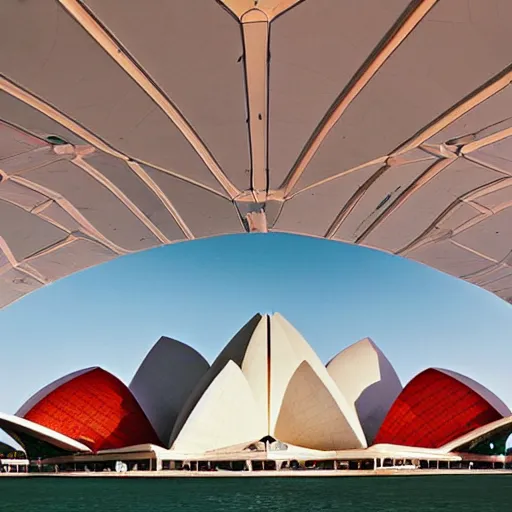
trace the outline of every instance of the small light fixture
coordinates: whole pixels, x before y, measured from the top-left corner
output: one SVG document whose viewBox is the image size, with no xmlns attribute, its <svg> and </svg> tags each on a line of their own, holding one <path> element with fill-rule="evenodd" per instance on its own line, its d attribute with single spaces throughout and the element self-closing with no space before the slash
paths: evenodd
<svg viewBox="0 0 512 512">
<path fill-rule="evenodd" d="M 45 140 L 48 142 L 53 145 L 65 145 L 69 144 L 66 140 L 58 136 L 54 135 L 48 135 Z"/>
</svg>

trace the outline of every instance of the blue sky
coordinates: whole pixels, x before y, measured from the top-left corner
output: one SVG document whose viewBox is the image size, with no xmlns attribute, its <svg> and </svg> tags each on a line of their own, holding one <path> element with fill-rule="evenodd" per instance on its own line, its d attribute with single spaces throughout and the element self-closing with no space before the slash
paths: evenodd
<svg viewBox="0 0 512 512">
<path fill-rule="evenodd" d="M 299 329 L 324 361 L 355 341 L 371 336 L 392 362 L 404 384 L 425 367 L 434 366 L 452 369 L 477 379 L 512 406 L 511 341 L 512 307 L 489 293 L 413 262 L 367 249 L 324 240 L 287 235 L 254 235 L 221 237 L 178 244 L 124 257 L 67 278 L 34 293 L 1 311 L 3 359 L 3 389 L 0 395 L 0 411 L 12 413 L 33 393 L 51 381 L 75 370 L 90 366 L 102 366 L 128 383 L 143 357 L 162 334 L 191 344 L 211 361 L 230 338 L 254 313 L 279 311 Z"/>
</svg>

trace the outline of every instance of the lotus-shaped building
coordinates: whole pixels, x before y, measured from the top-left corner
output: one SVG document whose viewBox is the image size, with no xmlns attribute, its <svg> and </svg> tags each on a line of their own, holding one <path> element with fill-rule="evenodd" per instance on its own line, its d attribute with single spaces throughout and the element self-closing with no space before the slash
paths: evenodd
<svg viewBox="0 0 512 512">
<path fill-rule="evenodd" d="M 15 415 L 0 414 L 0 426 L 23 446 L 31 458 L 42 458 L 53 463 L 76 461 L 106 463 L 117 460 L 156 460 L 155 470 L 161 468 L 165 461 L 238 461 L 343 460 L 378 463 L 388 459 L 458 462 L 474 458 L 504 456 L 506 439 L 512 431 L 512 414 L 505 404 L 491 392 L 473 380 L 448 370 L 428 369 L 416 376 L 403 388 L 393 367 L 373 341 L 366 338 L 345 349 L 324 365 L 299 332 L 281 314 L 263 315 L 257 314 L 235 335 L 211 365 L 194 349 L 176 340 L 162 337 L 150 351 L 135 374 L 129 387 L 101 368 L 90 368 L 72 373 L 46 386 L 26 402 Z"/>
</svg>

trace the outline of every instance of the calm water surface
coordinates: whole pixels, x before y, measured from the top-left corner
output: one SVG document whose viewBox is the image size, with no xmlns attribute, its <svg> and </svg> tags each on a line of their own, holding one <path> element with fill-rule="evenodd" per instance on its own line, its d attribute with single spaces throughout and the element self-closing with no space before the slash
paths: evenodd
<svg viewBox="0 0 512 512">
<path fill-rule="evenodd" d="M 0 478 L 0 511 L 55 512 L 111 512 L 209 511 L 297 511 L 420 512 L 434 511 L 451 512 L 500 512 L 512 510 L 512 476 L 504 475 L 463 476 L 304 478 L 278 478 L 156 479 L 89 479 L 43 478 L 22 479 Z"/>
</svg>

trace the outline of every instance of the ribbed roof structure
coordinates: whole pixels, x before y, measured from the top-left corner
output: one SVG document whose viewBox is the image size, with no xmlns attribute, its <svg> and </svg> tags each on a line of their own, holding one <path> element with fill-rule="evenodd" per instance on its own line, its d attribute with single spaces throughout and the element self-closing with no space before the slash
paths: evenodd
<svg viewBox="0 0 512 512">
<path fill-rule="evenodd" d="M 511 43 L 512 3 L 508 0 L 467 1 L 463 0 L 194 0 L 109 2 L 102 0 L 3 0 L 0 30 L 0 307 L 66 275 L 122 255 L 177 241 L 245 231 L 298 233 L 358 244 L 401 255 L 474 283 L 510 301 L 512 297 L 512 256 L 509 242 L 512 230 Z"/>
</svg>

